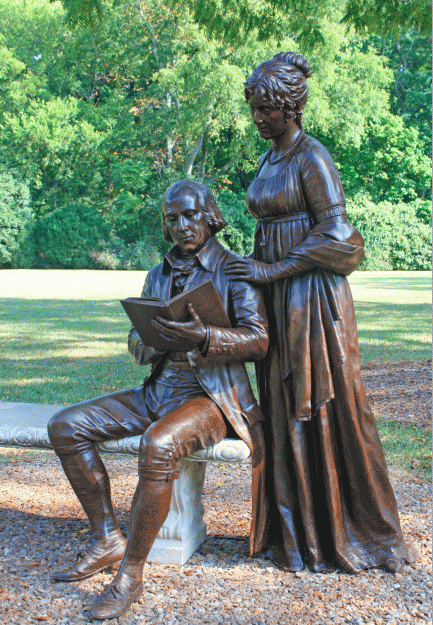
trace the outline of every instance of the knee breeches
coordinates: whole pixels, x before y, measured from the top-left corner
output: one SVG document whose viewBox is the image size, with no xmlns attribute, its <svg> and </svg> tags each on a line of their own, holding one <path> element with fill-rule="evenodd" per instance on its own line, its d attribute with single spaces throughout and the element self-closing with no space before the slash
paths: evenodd
<svg viewBox="0 0 433 625">
<path fill-rule="evenodd" d="M 227 432 L 226 424 L 223 416 L 217 405 L 207 397 L 196 397 L 171 412 L 150 426 L 143 435 L 140 443 L 139 464 L 139 473 L 144 478 L 171 481 L 179 476 L 176 467 L 178 460 L 191 454 L 223 440 Z"/>
<path fill-rule="evenodd" d="M 216 404 L 206 396 L 192 374 L 188 373 L 194 383 L 187 393 L 184 371 L 182 373 L 183 387 L 170 377 L 170 389 L 175 393 L 167 392 L 167 388 L 153 388 L 147 393 L 142 388 L 114 393 L 65 408 L 52 418 L 48 425 L 49 437 L 54 449 L 60 457 L 84 452 L 95 447 L 95 444 L 109 440 L 116 440 L 130 436 L 142 435 L 139 452 L 139 473 L 144 478 L 171 481 L 178 476 L 176 465 L 178 460 L 223 439 L 227 431 L 224 417 Z"/>
</svg>

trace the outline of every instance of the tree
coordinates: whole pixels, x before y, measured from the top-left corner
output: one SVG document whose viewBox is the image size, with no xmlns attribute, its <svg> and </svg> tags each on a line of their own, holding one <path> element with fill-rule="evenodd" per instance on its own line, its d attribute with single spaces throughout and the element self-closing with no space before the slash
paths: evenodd
<svg viewBox="0 0 433 625">
<path fill-rule="evenodd" d="M 349 145 L 327 145 L 333 153 L 341 175 L 346 195 L 353 196 L 362 190 L 375 202 L 387 201 L 394 202 L 412 202 L 418 198 L 429 199 L 431 180 L 431 161 L 424 153 L 417 129 L 405 127 L 401 118 L 388 114 L 377 123 L 369 124 L 366 135 L 359 148 Z"/>
<path fill-rule="evenodd" d="M 17 115 L 4 114 L 2 142 L 7 146 L 6 152 L 12 162 L 19 167 L 24 174 L 31 182 L 33 205 L 36 214 L 41 214 L 77 197 L 86 196 L 95 178 L 98 178 L 98 148 L 104 138 L 104 134 L 95 130 L 95 128 L 80 116 L 80 104 L 77 100 L 56 98 L 46 102 L 36 101 L 31 103 L 26 111 Z"/>
<path fill-rule="evenodd" d="M 256 65 L 280 49 L 305 51 L 289 13 L 281 18 L 287 31 L 279 44 L 275 37 L 260 42 L 255 31 L 239 46 L 211 39 L 193 20 L 188 10 L 169 9 L 164 0 L 103 0 L 104 16 L 91 31 L 66 27 L 62 5 L 38 0 L 0 0 L 0 141 L 7 160 L 29 180 L 35 219 L 72 203 L 97 208 L 115 236 L 131 247 L 141 240 L 163 253 L 165 244 L 159 237 L 159 200 L 169 183 L 185 176 L 203 181 L 218 194 L 228 189 L 241 196 L 255 173 L 258 155 L 269 147 L 255 132 L 243 94 L 245 80 Z M 375 201 L 427 197 L 426 123 L 416 125 L 416 107 L 425 115 L 427 84 L 420 78 L 428 64 L 425 42 L 416 34 L 399 36 L 400 53 L 394 40 L 356 34 L 341 23 L 344 6 L 336 0 L 327 0 L 316 16 L 325 45 L 307 52 L 313 71 L 309 81 L 309 101 L 304 113 L 304 129 L 327 145 L 338 164 L 348 197 L 362 192 Z M 242 203 L 231 198 L 227 204 L 234 230 L 228 233 L 229 243 L 238 249 L 246 249 Z M 405 98 L 394 96 L 397 80 L 404 76 Z M 404 68 L 398 58 L 406 59 Z"/>
<path fill-rule="evenodd" d="M 431 88 L 432 80 L 432 66 L 431 59 L 432 41 L 431 36 L 421 37 L 417 30 L 401 31 L 397 37 L 380 38 L 375 36 L 367 39 L 368 43 L 376 48 L 381 55 L 387 59 L 388 67 L 393 71 L 394 77 L 390 92 L 391 109 L 394 114 L 401 117 L 407 126 L 417 128 L 424 147 L 425 154 L 430 157 L 432 150 L 431 128 L 432 110 Z"/>
<path fill-rule="evenodd" d="M 35 252 L 32 236 L 34 222 L 30 205 L 30 195 L 28 183 L 22 179 L 20 173 L 4 163 L 0 163 L 0 267 L 31 266 L 34 260 Z"/>
<path fill-rule="evenodd" d="M 93 208 L 82 205 L 74 204 L 59 208 L 43 216 L 37 224 L 35 231 L 37 253 L 40 259 L 40 263 L 43 267 L 58 268 L 87 268 L 89 264 L 89 257 L 92 250 L 100 248 L 108 234 L 106 226 L 98 212 Z"/>
<path fill-rule="evenodd" d="M 325 2 L 318 0 L 264 0 L 260 3 L 253 0 L 215 0 L 211 3 L 207 0 L 171 0 L 171 5 L 181 10 L 188 9 L 196 23 L 204 27 L 213 38 L 233 44 L 244 42 L 254 32 L 260 41 L 276 38 L 281 41 L 288 33 L 295 36 L 301 45 L 310 49 L 324 41 L 321 25 L 321 19 L 333 13 L 337 7 L 343 10 L 343 22 L 361 32 L 375 33 L 381 35 L 396 34 L 403 24 L 407 29 L 418 28 L 423 35 L 428 35 L 431 31 L 431 5 L 425 0 L 347 0 L 344 4 L 329 0 Z M 100 0 L 61 0 L 66 12 L 66 21 L 69 26 L 94 27 L 104 17 L 104 3 Z"/>
</svg>

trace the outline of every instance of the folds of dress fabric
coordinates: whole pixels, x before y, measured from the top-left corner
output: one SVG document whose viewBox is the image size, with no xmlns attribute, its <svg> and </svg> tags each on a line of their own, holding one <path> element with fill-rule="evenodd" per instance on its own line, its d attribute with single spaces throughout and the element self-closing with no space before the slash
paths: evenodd
<svg viewBox="0 0 433 625">
<path fill-rule="evenodd" d="M 361 381 L 356 321 L 351 293 L 346 276 L 358 267 L 364 256 L 362 235 L 345 220 L 344 196 L 336 169 L 327 151 L 315 140 L 307 138 L 290 162 L 277 165 L 274 176 L 255 178 L 248 191 L 249 209 L 259 221 L 253 257 L 262 262 L 299 264 L 299 273 L 264 286 L 270 332 L 270 347 L 265 360 L 255 364 L 267 446 L 265 486 L 269 505 L 267 532 L 269 555 L 275 562 L 294 571 L 308 565 L 312 570 L 325 571 L 335 566 L 352 573 L 380 565 L 395 571 L 398 562 L 411 561 L 415 556 L 403 539 L 395 500 L 375 423 Z"/>
</svg>

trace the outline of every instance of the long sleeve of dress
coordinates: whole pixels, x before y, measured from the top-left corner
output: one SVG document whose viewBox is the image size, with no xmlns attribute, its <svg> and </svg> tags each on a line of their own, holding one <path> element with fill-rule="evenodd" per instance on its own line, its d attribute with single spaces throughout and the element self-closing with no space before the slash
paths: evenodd
<svg viewBox="0 0 433 625">
<path fill-rule="evenodd" d="M 287 256 L 275 265 L 276 279 L 307 271 L 316 266 L 343 275 L 348 275 L 358 268 L 364 257 L 364 241 L 359 231 L 348 223 L 346 219 L 345 200 L 340 178 L 330 155 L 324 147 L 320 146 L 314 150 L 309 150 L 304 154 L 300 168 L 301 181 L 307 209 L 314 220 L 315 224 L 304 241 L 293 248 Z"/>
</svg>

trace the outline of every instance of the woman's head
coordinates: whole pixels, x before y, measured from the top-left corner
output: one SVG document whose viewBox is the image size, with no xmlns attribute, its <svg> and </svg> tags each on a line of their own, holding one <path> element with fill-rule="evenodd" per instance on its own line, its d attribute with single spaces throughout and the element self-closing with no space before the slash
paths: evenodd
<svg viewBox="0 0 433 625">
<path fill-rule="evenodd" d="M 296 124 L 302 129 L 302 110 L 307 102 L 308 90 L 306 79 L 311 75 L 311 69 L 309 63 L 303 56 L 292 52 L 276 54 L 273 59 L 262 63 L 254 69 L 245 86 L 245 98 L 247 102 L 254 94 L 258 94 L 276 108 L 284 111 L 287 117 L 293 117 Z"/>
</svg>

